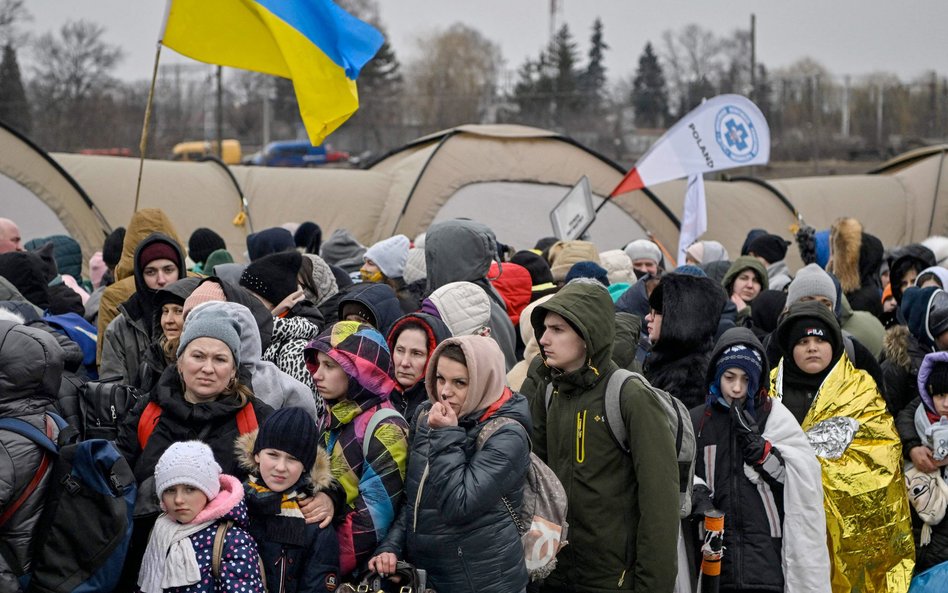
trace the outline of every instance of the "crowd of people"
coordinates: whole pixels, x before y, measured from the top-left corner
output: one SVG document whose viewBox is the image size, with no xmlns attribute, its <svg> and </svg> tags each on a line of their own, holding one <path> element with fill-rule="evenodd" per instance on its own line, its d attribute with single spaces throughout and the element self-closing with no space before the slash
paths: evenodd
<svg viewBox="0 0 948 593">
<path fill-rule="evenodd" d="M 78 392 L 94 383 L 126 386 L 134 401 L 115 423 L 114 445 L 129 464 L 137 487 L 133 525 L 116 591 L 337 591 L 372 573 L 395 580 L 404 561 L 427 573 L 427 588 L 439 592 L 695 592 L 710 538 L 702 520 L 711 511 L 724 512 L 723 555 L 716 583 L 722 591 L 905 592 L 916 576 L 948 568 L 948 238 L 935 236 L 917 244 L 885 246 L 853 217 L 840 219 L 824 232 L 806 228 L 791 237 L 753 228 L 735 258 L 714 239 L 694 242 L 677 268 L 659 244 L 643 238 L 601 253 L 591 242 L 547 237 L 522 250 L 499 244 L 491 228 L 471 220 L 443 220 L 413 239 L 399 234 L 366 246 L 343 228 L 325 238 L 314 221 L 271 228 L 247 235 L 246 253 L 231 253 L 215 230 L 200 227 L 184 243 L 165 212 L 145 208 L 108 236 L 84 269 L 80 245 L 67 235 L 23 239 L 14 220 L 0 217 L 0 414 L 47 430 L 47 412 L 56 412 L 83 431 Z M 55 487 L 41 469 L 46 452 L 27 437 L 0 428 L 0 593 L 26 590 L 44 489 Z M 519 514 L 533 463 L 549 466 L 567 495 L 567 542 L 541 579 L 527 569 Z M 690 410 L 673 429 L 662 391 Z M 694 435 L 694 455 L 682 456 L 682 432 Z M 792 270 L 786 260 L 792 246 L 805 265 Z M 630 378 L 614 384 L 608 378 L 627 370 Z"/>
</svg>

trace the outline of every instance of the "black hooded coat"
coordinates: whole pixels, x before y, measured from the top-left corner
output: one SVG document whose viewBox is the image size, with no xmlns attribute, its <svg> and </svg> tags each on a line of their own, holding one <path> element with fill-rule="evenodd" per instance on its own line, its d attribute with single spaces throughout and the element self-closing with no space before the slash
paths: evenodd
<svg viewBox="0 0 948 593">
<path fill-rule="evenodd" d="M 727 299 L 721 286 L 709 278 L 670 273 L 662 277 L 662 324 L 659 339 L 653 346 L 644 366 L 645 375 L 651 384 L 668 392 L 682 401 L 687 407 L 692 408 L 704 402 L 707 387 L 704 380 L 724 304 Z"/>
</svg>

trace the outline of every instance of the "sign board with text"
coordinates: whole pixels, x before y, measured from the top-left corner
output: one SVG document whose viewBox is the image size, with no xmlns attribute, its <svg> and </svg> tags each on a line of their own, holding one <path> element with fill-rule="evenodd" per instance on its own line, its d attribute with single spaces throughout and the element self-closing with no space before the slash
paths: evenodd
<svg viewBox="0 0 948 593">
<path fill-rule="evenodd" d="M 596 217 L 592 202 L 592 194 L 588 178 L 584 175 L 579 181 L 554 208 L 550 213 L 550 217 L 554 235 L 561 240 L 576 240 Z"/>
</svg>

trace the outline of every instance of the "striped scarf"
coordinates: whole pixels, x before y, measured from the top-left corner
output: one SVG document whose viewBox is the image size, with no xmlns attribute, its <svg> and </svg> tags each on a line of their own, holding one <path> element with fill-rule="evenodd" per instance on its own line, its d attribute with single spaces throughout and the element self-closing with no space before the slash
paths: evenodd
<svg viewBox="0 0 948 593">
<path fill-rule="evenodd" d="M 299 504 L 299 500 L 306 497 L 305 488 L 298 488 L 300 484 L 282 493 L 273 492 L 257 476 L 250 476 L 245 485 L 245 498 L 252 522 L 263 522 L 265 537 L 264 541 L 299 546 L 306 544 L 305 529 L 305 519 Z"/>
</svg>

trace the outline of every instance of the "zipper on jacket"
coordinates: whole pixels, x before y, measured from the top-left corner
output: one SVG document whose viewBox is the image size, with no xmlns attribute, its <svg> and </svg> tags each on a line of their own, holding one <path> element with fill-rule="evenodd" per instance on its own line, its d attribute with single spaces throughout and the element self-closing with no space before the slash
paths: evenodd
<svg viewBox="0 0 948 593">
<path fill-rule="evenodd" d="M 731 444 L 730 454 L 733 459 L 731 473 L 731 492 L 732 508 L 739 509 L 743 508 L 741 480 L 745 478 L 743 469 L 744 465 L 742 453 L 736 432 L 728 427 Z M 730 515 L 733 521 L 738 524 L 729 529 L 735 537 L 737 545 L 727 549 L 727 554 L 731 556 L 729 563 L 733 568 L 734 585 L 743 586 L 742 554 L 743 540 L 740 536 L 743 532 L 743 512 L 735 512 Z"/>
<path fill-rule="evenodd" d="M 586 417 L 587 411 L 583 410 L 582 412 L 577 412 L 576 419 L 577 424 L 576 429 L 576 459 L 577 463 L 583 463 L 585 459 L 585 433 Z"/>
<path fill-rule="evenodd" d="M 279 582 L 279 588 L 276 592 L 271 591 L 271 593 L 285 593 L 286 589 L 286 551 L 284 547 L 280 556 L 275 563 L 278 567 L 278 574 L 280 575 Z"/>
<path fill-rule="evenodd" d="M 623 586 L 627 570 L 623 570 L 623 571 L 620 576 L 619 580 L 616 587 L 620 588 Z"/>
<path fill-rule="evenodd" d="M 457 552 L 459 561 L 461 564 L 466 578 L 469 586 L 472 591 L 476 591 L 476 589 L 468 567 L 463 557 L 463 553 L 462 548 L 458 545 Z"/>
<path fill-rule="evenodd" d="M 414 503 L 412 531 L 417 533 L 417 524 L 418 514 L 424 486 L 429 473 L 429 465 L 427 460 L 418 486 Z"/>
</svg>

